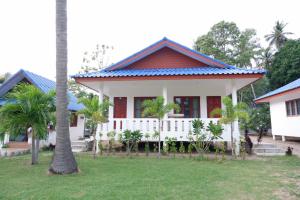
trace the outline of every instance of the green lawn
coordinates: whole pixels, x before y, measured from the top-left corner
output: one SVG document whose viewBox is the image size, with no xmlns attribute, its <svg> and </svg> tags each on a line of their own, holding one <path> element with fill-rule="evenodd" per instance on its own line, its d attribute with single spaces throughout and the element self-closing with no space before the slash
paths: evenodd
<svg viewBox="0 0 300 200">
<path fill-rule="evenodd" d="M 40 164 L 36 166 L 29 165 L 30 155 L 8 158 L 4 158 L 0 159 L 0 179 L 1 183 L 0 192 L 0 199 L 114 199 L 202 199 L 260 199 L 300 199 L 300 159 L 296 157 L 267 158 L 259 160 L 252 160 L 240 161 L 242 160 L 220 162 L 212 161 L 198 161 L 185 158 L 164 158 L 160 160 L 154 158 L 134 157 L 136 158 L 113 157 L 103 157 L 93 160 L 89 155 L 81 155 L 76 157 L 81 170 L 80 174 L 75 175 L 57 176 L 51 176 L 47 175 L 47 168 L 52 155 L 48 153 L 41 154 Z"/>
</svg>

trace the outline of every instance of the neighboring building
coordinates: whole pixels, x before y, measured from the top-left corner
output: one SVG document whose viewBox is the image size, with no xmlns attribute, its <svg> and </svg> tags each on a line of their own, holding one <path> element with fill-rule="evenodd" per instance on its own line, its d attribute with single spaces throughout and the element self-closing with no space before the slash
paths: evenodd
<svg viewBox="0 0 300 200">
<path fill-rule="evenodd" d="M 126 129 L 139 129 L 144 133 L 148 133 L 153 134 L 158 128 L 158 123 L 156 119 L 142 117 L 142 102 L 146 99 L 151 99 L 162 95 L 167 102 L 174 102 L 180 105 L 181 110 L 178 116 L 173 113 L 168 114 L 163 121 L 162 140 L 167 136 L 171 137 L 175 137 L 179 140 L 183 140 L 188 141 L 187 135 L 191 129 L 191 121 L 195 118 L 201 118 L 206 124 L 210 121 L 216 121 L 219 119 L 211 117 L 210 113 L 213 109 L 222 107 L 221 98 L 228 95 L 232 95 L 233 103 L 237 103 L 237 90 L 261 78 L 264 74 L 264 70 L 242 69 L 229 65 L 188 48 L 166 38 L 163 39 L 119 62 L 109 67 L 98 72 L 74 75 L 73 78 L 79 83 L 99 92 L 101 101 L 105 94 L 115 106 L 109 109 L 109 122 L 99 128 L 103 135 L 104 140 L 106 137 L 106 133 L 114 130 L 118 133 L 122 132 Z M 224 141 L 230 141 L 230 127 L 226 126 L 222 136 Z M 240 136 L 237 123 L 235 123 L 234 137 L 238 140 Z"/>
<path fill-rule="evenodd" d="M 261 103 L 266 102 L 270 103 L 270 109 L 272 129 L 273 140 L 278 136 L 282 136 L 282 140 L 285 141 L 285 136 L 294 137 L 300 137 L 300 78 L 286 85 L 268 93 L 256 99 L 256 103 Z"/>
<path fill-rule="evenodd" d="M 45 93 L 49 92 L 51 90 L 55 90 L 56 85 L 54 81 L 48 79 L 41 76 L 25 70 L 21 69 L 9 79 L 3 83 L 0 87 L 0 107 L 6 103 L 5 95 L 12 90 L 15 86 L 21 82 L 29 83 L 35 86 Z M 79 138 L 84 136 L 84 122 L 85 120 L 83 115 L 77 115 L 76 112 L 84 107 L 83 105 L 78 103 L 76 97 L 70 92 L 68 93 L 69 99 L 68 109 L 72 114 L 70 125 L 70 135 L 71 141 L 77 140 Z M 25 132 L 23 137 L 17 138 L 22 141 L 23 140 L 30 142 L 32 140 L 26 137 Z M 9 137 L 6 137 L 4 143 L 7 143 L 9 141 Z"/>
</svg>

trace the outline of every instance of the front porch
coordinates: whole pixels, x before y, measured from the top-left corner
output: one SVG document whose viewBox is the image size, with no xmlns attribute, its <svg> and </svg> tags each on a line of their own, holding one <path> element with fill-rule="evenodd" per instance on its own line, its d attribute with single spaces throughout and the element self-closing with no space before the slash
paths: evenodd
<svg viewBox="0 0 300 200">
<path fill-rule="evenodd" d="M 221 98 L 225 96 L 232 95 L 234 105 L 237 101 L 237 89 L 254 80 L 250 79 L 239 79 L 238 82 L 233 79 L 202 79 L 198 80 L 158 80 L 130 81 L 98 82 L 96 86 L 94 81 L 90 86 L 96 89 L 99 93 L 100 101 L 103 101 L 103 96 L 105 96 L 115 105 L 109 108 L 108 116 L 109 122 L 98 127 L 98 134 L 102 134 L 102 140 L 108 140 L 108 133 L 114 131 L 116 134 L 115 139 L 117 139 L 119 134 L 127 129 L 132 130 L 140 130 L 145 137 L 146 133 L 150 135 L 149 141 L 156 141 L 159 139 L 153 136 L 158 129 L 159 125 L 157 119 L 149 118 L 144 118 L 142 104 L 143 100 L 154 98 L 158 96 L 163 96 L 166 103 L 173 102 L 179 104 L 181 111 L 175 115 L 173 111 L 166 115 L 162 121 L 161 140 L 164 141 L 166 137 L 170 137 L 175 138 L 179 141 L 188 141 L 188 135 L 192 129 L 192 120 L 197 118 L 202 120 L 207 125 L 211 120 L 215 123 L 219 120 L 215 116 L 211 116 L 210 112 L 214 109 L 224 107 L 221 102 Z M 230 126 L 224 126 L 224 130 L 222 135 L 223 141 L 230 141 Z M 235 138 L 239 139 L 238 125 L 236 122 L 235 127 Z M 146 139 L 144 136 L 142 140 Z"/>
</svg>

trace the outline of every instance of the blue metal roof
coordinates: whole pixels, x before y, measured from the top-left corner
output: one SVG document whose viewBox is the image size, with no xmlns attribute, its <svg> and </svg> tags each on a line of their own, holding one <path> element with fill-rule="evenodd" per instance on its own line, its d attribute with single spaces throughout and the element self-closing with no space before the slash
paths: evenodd
<svg viewBox="0 0 300 200">
<path fill-rule="evenodd" d="M 229 75 L 252 74 L 264 74 L 266 70 L 259 70 L 235 68 L 229 67 L 231 68 L 226 68 L 212 67 L 209 66 L 205 67 L 182 68 L 166 68 L 144 69 L 123 69 L 110 71 L 105 69 L 98 72 L 95 72 L 83 74 L 77 74 L 71 77 L 76 78 L 93 78 L 97 77 L 101 78 L 112 77 L 123 77 L 146 76 L 158 76 L 181 75 Z"/>
<path fill-rule="evenodd" d="M 255 98 L 256 101 L 262 99 L 273 96 L 277 94 L 278 94 L 291 90 L 298 88 L 300 88 L 300 78 L 296 80 L 275 90 L 272 91 L 262 96 L 257 98 L 256 100 Z"/>
<path fill-rule="evenodd" d="M 20 71 L 15 74 L 8 80 L 3 83 L 0 87 L 0 97 L 0 105 L 2 104 L 3 105 L 6 101 L 6 100 L 2 98 L 16 85 L 21 81 L 25 79 L 45 93 L 47 93 L 51 90 L 55 90 L 57 84 L 53 81 L 41 76 L 25 70 L 21 69 Z M 68 110 L 78 111 L 79 110 L 83 108 L 84 108 L 83 104 L 79 104 L 76 97 L 70 92 L 68 92 L 69 102 L 68 106 Z"/>
</svg>

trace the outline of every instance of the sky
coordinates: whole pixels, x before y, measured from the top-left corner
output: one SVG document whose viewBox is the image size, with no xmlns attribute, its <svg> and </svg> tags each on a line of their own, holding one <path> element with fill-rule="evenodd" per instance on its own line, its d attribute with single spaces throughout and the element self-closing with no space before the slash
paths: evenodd
<svg viewBox="0 0 300 200">
<path fill-rule="evenodd" d="M 255 28 L 263 45 L 267 45 L 263 37 L 272 31 L 275 21 L 279 20 L 288 23 L 286 30 L 295 34 L 291 38 L 300 38 L 300 0 L 294 0 L 269 0 L 184 0 L 180 1 L 174 0 L 68 0 L 68 75 L 76 74 L 80 69 L 84 52 L 93 50 L 97 44 L 106 44 L 114 47 L 109 56 L 109 62 L 114 63 L 128 56 L 165 37 L 187 46 L 191 47 L 198 36 L 207 33 L 212 26 L 222 20 L 235 22 L 240 29 Z M 7 72 L 14 73 L 22 68 L 49 78 L 55 81 L 55 0 L 0 0 L 0 74 Z"/>
</svg>

